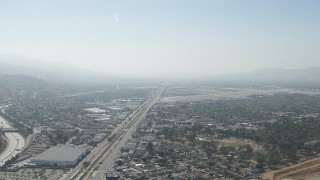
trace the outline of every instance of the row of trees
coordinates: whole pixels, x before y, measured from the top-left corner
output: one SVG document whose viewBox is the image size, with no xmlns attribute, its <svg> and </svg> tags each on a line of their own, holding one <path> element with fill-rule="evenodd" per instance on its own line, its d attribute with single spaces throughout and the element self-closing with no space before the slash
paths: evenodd
<svg viewBox="0 0 320 180">
<path fill-rule="evenodd" d="M 46 134 L 50 140 L 50 143 L 53 145 L 61 144 L 65 144 L 66 142 L 70 140 L 70 138 L 71 138 L 79 133 L 79 131 L 78 129 L 70 130 L 65 130 L 57 129 L 51 132 L 42 131 L 42 133 Z"/>
</svg>

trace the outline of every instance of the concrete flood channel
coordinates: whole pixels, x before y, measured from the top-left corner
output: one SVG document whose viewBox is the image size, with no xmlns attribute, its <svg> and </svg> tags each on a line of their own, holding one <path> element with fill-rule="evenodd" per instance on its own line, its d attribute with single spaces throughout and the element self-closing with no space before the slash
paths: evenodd
<svg viewBox="0 0 320 180">
<path fill-rule="evenodd" d="M 21 151 L 25 146 L 25 141 L 24 139 L 19 133 L 15 132 L 7 132 L 2 136 L 6 139 L 7 143 L 7 146 L 3 152 L 1 152 L 0 157 L 0 167 L 4 165 L 7 161 L 14 157 L 21 152 Z M 0 128 L 12 128 L 12 127 L 1 115 L 0 118 Z M 3 112 L 3 108 L 5 107 L 0 107 L 0 108 Z"/>
</svg>

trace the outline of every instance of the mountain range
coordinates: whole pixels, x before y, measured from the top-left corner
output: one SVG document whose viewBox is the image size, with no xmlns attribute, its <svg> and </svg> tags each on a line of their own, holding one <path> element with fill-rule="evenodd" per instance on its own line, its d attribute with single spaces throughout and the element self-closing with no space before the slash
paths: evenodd
<svg viewBox="0 0 320 180">
<path fill-rule="evenodd" d="M 102 79 L 104 75 L 87 69 L 77 67 L 73 65 L 60 62 L 48 62 L 35 59 L 32 59 L 20 56 L 13 56 L 9 55 L 5 56 L 3 54 L 0 58 L 0 74 L 15 74 L 26 75 L 42 79 L 49 81 L 58 82 L 89 82 L 95 80 L 97 81 Z"/>
<path fill-rule="evenodd" d="M 102 82 L 115 83 L 117 84 L 121 81 L 128 83 L 134 81 L 138 80 L 131 77 L 125 78 L 108 75 L 96 72 L 88 69 L 80 68 L 76 66 L 60 62 L 49 62 L 18 56 L 8 56 L 0 55 L 0 74 L 19 75 L 25 75 L 45 80 L 50 82 L 69 83 L 93 83 Z M 306 85 L 309 86 L 320 86 L 320 67 L 309 67 L 311 68 L 291 69 L 281 69 L 281 68 L 257 70 L 258 71 L 231 74 L 219 75 L 202 78 L 207 82 L 235 84 L 251 84 L 284 85 L 284 86 L 288 85 L 293 86 L 297 85 L 302 86 Z M 197 79 L 201 79 L 201 78 L 194 78 Z"/>
</svg>

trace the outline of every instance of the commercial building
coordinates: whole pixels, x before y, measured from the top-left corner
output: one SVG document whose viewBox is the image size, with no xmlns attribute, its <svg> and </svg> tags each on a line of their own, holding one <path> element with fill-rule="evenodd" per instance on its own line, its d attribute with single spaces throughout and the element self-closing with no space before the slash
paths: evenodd
<svg viewBox="0 0 320 180">
<path fill-rule="evenodd" d="M 118 180 L 120 178 L 118 174 L 114 173 L 110 173 L 110 172 L 106 174 L 106 180 Z"/>
<path fill-rule="evenodd" d="M 60 168 L 69 167 L 73 167 L 80 161 L 88 154 L 89 154 L 92 149 L 91 147 L 87 146 L 62 145 L 58 145 L 50 148 L 33 158 L 30 162 L 30 164 L 34 164 L 38 167 L 51 167 Z"/>
</svg>

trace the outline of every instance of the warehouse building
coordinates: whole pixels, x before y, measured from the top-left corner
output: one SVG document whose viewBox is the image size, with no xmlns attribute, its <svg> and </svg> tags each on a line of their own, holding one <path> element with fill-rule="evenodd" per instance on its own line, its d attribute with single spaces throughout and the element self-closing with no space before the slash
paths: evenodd
<svg viewBox="0 0 320 180">
<path fill-rule="evenodd" d="M 31 158 L 30 164 L 34 164 L 38 167 L 52 167 L 56 168 L 73 167 L 79 162 L 88 154 L 89 154 L 92 149 L 91 147 L 87 146 L 62 145 L 58 145 L 60 146 L 56 146 L 52 147 L 41 153 L 32 159 Z"/>
</svg>

